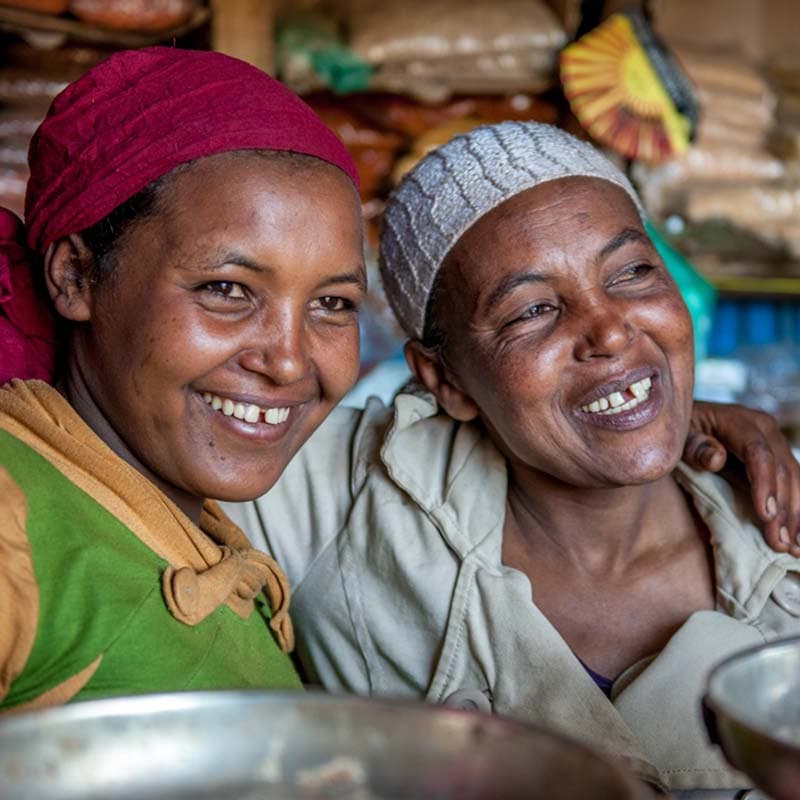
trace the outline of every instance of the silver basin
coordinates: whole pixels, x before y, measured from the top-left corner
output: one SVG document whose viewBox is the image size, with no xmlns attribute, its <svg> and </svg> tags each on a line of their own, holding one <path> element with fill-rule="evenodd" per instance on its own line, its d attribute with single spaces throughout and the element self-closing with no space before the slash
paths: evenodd
<svg viewBox="0 0 800 800">
<path fill-rule="evenodd" d="M 732 765 L 750 776 L 757 785 L 777 800 L 800 800 L 800 637 L 774 642 L 737 653 L 720 663 L 709 676 L 704 705 L 711 740 L 720 745 Z"/>
<path fill-rule="evenodd" d="M 652 796 L 624 768 L 579 745 L 531 727 L 498 717 L 419 704 L 388 702 L 307 693 L 211 692 L 143 696 L 87 702 L 0 720 L 0 796 L 5 800 L 32 798 L 39 800 L 115 800 L 212 798 L 230 800 L 338 798 L 352 800 L 407 798 L 470 800 L 480 798 L 571 800 L 644 800 Z"/>
</svg>

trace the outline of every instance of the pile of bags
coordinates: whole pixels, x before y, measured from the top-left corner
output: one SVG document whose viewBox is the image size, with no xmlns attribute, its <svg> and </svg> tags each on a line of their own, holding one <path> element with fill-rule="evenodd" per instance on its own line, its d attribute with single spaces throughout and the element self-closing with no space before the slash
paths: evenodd
<svg viewBox="0 0 800 800">
<path fill-rule="evenodd" d="M 783 154 L 775 151 L 775 138 L 779 96 L 763 74 L 744 60 L 740 54 L 703 52 L 675 48 L 675 52 L 695 87 L 700 107 L 700 119 L 694 143 L 681 157 L 655 168 L 637 166 L 634 173 L 646 206 L 652 215 L 661 219 L 675 213 L 690 223 L 723 223 L 763 243 L 771 261 L 800 257 L 800 186 L 792 178 L 792 170 L 785 160 L 788 153 L 786 142 Z"/>
<path fill-rule="evenodd" d="M 389 0 L 380 4 L 353 0 L 349 28 L 349 45 L 355 54 L 373 67 L 372 88 L 388 91 L 404 91 L 430 102 L 442 101 L 454 94 L 483 94 L 523 92 L 539 92 L 553 85 L 558 51 L 566 42 L 566 34 L 554 13 L 539 0 L 507 0 L 502 3 L 480 0 L 466 4 L 457 0 L 429 0 L 414 3 L 407 0 Z"/>
<path fill-rule="evenodd" d="M 538 93 L 555 85 L 557 53 L 566 42 L 566 34 L 556 15 L 540 0 L 474 0 L 468 4 L 457 0 L 386 0 L 378 5 L 368 0 L 346 0 L 331 7 L 324 5 L 292 11 L 279 21 L 278 44 L 279 76 L 300 93 L 328 87 L 343 93 L 363 90 L 401 93 L 428 103 L 446 102 L 452 95 Z"/>
</svg>

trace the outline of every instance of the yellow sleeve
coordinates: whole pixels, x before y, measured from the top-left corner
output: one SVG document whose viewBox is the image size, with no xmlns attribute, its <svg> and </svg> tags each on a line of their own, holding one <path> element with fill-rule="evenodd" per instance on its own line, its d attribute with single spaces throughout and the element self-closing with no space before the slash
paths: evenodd
<svg viewBox="0 0 800 800">
<path fill-rule="evenodd" d="M 27 506 L 24 493 L 5 468 L 0 465 L 0 611 L 0 701 L 6 696 L 12 683 L 23 670 L 32 649 L 37 628 L 39 608 L 39 591 L 35 576 L 30 546 L 26 532 Z"/>
</svg>

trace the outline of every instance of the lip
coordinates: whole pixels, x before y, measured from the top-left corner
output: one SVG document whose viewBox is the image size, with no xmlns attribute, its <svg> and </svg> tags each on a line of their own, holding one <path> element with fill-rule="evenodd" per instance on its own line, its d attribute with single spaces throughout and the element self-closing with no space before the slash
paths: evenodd
<svg viewBox="0 0 800 800">
<path fill-rule="evenodd" d="M 581 406 L 588 405 L 593 402 L 614 392 L 621 392 L 625 390 L 632 384 L 649 377 L 655 382 L 660 376 L 660 370 L 651 366 L 644 366 L 632 370 L 618 377 L 596 386 L 582 399 L 576 403 L 576 408 L 580 409 Z"/>
<path fill-rule="evenodd" d="M 202 409 L 201 413 L 208 415 L 209 421 L 216 429 L 254 444 L 267 444 L 276 442 L 284 438 L 301 416 L 307 401 L 303 402 L 272 398 L 267 403 L 263 397 L 259 398 L 249 395 L 218 395 L 234 402 L 249 403 L 265 408 L 289 408 L 289 414 L 286 420 L 278 424 L 249 423 L 232 416 L 226 416 L 219 411 L 214 410 L 203 398 L 202 393 L 193 392 Z"/>
<path fill-rule="evenodd" d="M 308 398 L 303 399 L 280 397 L 268 397 L 254 395 L 222 392 L 214 391 L 209 389 L 201 388 L 192 390 L 202 399 L 204 393 L 214 394 L 224 399 L 229 399 L 235 403 L 239 403 L 256 405 L 262 408 L 292 408 L 304 405 L 309 402 Z"/>
<path fill-rule="evenodd" d="M 637 381 L 650 377 L 652 382 L 648 397 L 634 408 L 609 415 L 582 411 L 579 405 L 575 412 L 583 423 L 587 423 L 595 427 L 618 431 L 632 430 L 645 426 L 658 417 L 664 404 L 664 394 L 660 371 L 651 367 L 631 371 L 619 379 L 601 385 L 592 390 L 589 401 L 581 401 L 582 406 L 616 391 L 621 391 Z"/>
</svg>

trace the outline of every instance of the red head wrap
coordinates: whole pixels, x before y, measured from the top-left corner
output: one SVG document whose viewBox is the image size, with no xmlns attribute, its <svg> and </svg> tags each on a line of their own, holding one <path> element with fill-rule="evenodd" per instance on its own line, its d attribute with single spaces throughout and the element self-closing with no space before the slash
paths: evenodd
<svg viewBox="0 0 800 800">
<path fill-rule="evenodd" d="M 46 118 L 32 138 L 29 153 L 30 175 L 25 204 L 28 249 L 42 254 L 56 240 L 94 225 L 143 188 L 181 163 L 222 152 L 247 149 L 292 151 L 313 156 L 339 167 L 358 185 L 357 170 L 343 145 L 306 104 L 279 82 L 247 63 L 218 53 L 156 47 L 117 53 L 85 74 L 55 98 Z M 49 377 L 53 361 L 53 325 L 49 308 L 35 296 L 30 265 L 26 261 L 18 220 L 2 208 L 0 220 L 0 383 L 12 377 Z"/>
</svg>

